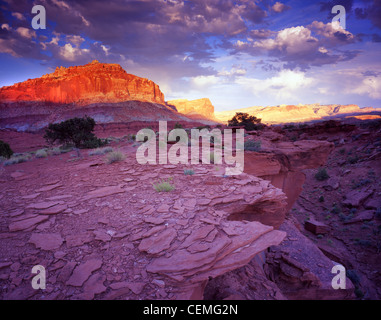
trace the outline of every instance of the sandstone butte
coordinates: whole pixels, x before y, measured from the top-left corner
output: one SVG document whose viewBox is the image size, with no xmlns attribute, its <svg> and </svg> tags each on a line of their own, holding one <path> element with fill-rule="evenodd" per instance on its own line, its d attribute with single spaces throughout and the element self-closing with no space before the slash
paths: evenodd
<svg viewBox="0 0 381 320">
<path fill-rule="evenodd" d="M 167 104 L 176 107 L 177 111 L 185 115 L 190 118 L 195 119 L 208 119 L 213 120 L 215 119 L 214 114 L 214 107 L 211 102 L 209 98 L 201 98 L 203 99 L 192 100 L 190 101 L 186 99 L 180 99 L 167 101 Z"/>
<path fill-rule="evenodd" d="M 118 64 L 104 64 L 95 60 L 92 62 L 82 66 L 76 66 L 67 68 L 63 67 L 57 67 L 54 73 L 48 74 L 36 79 L 32 79 L 10 86 L 0 88 L 0 101 L 37 101 L 64 104 L 75 103 L 81 105 L 93 103 L 107 102 L 112 103 L 135 100 L 164 104 L 164 94 L 160 91 L 159 86 L 150 80 L 129 74 Z"/>
<path fill-rule="evenodd" d="M 11 129 L 19 131 L 37 131 L 45 127 L 50 123 L 58 122 L 76 117 L 91 116 L 98 124 L 105 123 L 133 123 L 137 121 L 153 122 L 161 120 L 181 122 L 190 122 L 191 120 L 175 110 L 175 108 L 166 105 L 163 94 L 157 84 L 150 80 L 129 74 L 118 64 L 106 64 L 95 61 L 82 66 L 75 66 L 67 68 L 59 67 L 54 72 L 35 79 L 31 79 L 14 85 L 0 88 L 0 129 Z"/>
</svg>

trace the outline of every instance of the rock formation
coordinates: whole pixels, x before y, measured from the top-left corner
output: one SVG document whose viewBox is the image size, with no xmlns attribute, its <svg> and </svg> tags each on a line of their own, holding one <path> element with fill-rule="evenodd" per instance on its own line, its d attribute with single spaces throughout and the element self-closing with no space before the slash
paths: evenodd
<svg viewBox="0 0 381 320">
<path fill-rule="evenodd" d="M 240 112 L 247 113 L 261 119 L 263 123 L 270 124 L 274 124 L 292 122 L 305 122 L 309 121 L 336 118 L 342 118 L 351 115 L 362 115 L 370 113 L 380 112 L 377 109 L 368 107 L 366 108 L 361 108 L 356 105 L 326 105 L 312 104 L 310 105 L 286 105 L 263 107 L 259 106 L 226 111 L 215 112 L 216 119 L 222 122 L 226 122 L 231 119 L 232 119 L 236 112 Z"/>
<path fill-rule="evenodd" d="M 114 103 L 135 100 L 164 104 L 164 95 L 160 90 L 158 85 L 151 81 L 128 73 L 118 64 L 105 64 L 95 61 L 83 66 L 76 66 L 67 68 L 61 67 L 57 67 L 54 73 L 48 74 L 36 79 L 32 79 L 10 86 L 0 88 L 0 101 L 7 102 L 19 102 L 23 101 L 46 102 L 58 104 L 67 104 L 74 103 L 78 105 L 88 105 L 94 103 Z"/>
<path fill-rule="evenodd" d="M 179 99 L 175 100 L 167 101 L 167 104 L 176 107 L 177 111 L 193 119 L 208 119 L 215 120 L 214 113 L 214 107 L 211 102 L 207 97 L 202 99 L 192 100 L 190 101 L 186 99 Z"/>
<path fill-rule="evenodd" d="M 275 186 L 283 190 L 287 196 L 287 209 L 289 210 L 301 192 L 303 184 L 305 180 L 305 176 L 302 170 L 307 169 L 317 168 L 324 165 L 328 156 L 333 149 L 333 144 L 327 141 L 309 140 L 303 140 L 294 142 L 274 142 L 263 148 L 263 153 L 248 151 L 245 152 L 245 161 L 244 172 L 269 180 Z M 283 220 L 280 216 L 278 221 L 267 222 L 266 224 L 270 224 L 278 227 Z"/>
<path fill-rule="evenodd" d="M 7 87 L 0 88 L 0 129 L 15 129 L 19 131 L 37 131 L 45 127 L 50 123 L 62 121 L 75 117 L 92 116 L 97 123 L 117 123 L 139 121 L 155 121 L 162 120 L 182 122 L 190 120 L 166 105 L 164 101 L 164 96 L 157 84 L 149 80 L 126 73 L 121 66 L 114 64 L 105 64 L 94 61 L 88 65 L 65 68 L 60 66 L 54 73 L 45 75 L 40 78 L 30 80 Z"/>
</svg>

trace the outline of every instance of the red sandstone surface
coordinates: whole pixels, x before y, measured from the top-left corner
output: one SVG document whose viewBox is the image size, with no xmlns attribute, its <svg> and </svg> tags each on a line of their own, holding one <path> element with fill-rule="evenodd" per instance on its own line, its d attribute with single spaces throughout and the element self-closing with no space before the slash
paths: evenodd
<svg viewBox="0 0 381 320">
<path fill-rule="evenodd" d="M 380 223 L 375 212 L 380 205 L 380 185 L 376 182 L 381 173 L 378 166 L 380 153 L 380 130 L 373 132 L 356 126 L 350 130 L 338 123 L 330 128 L 332 133 L 307 128 L 296 132 L 267 129 L 245 137 L 262 141 L 262 152 L 247 152 L 245 173 L 236 177 L 224 177 L 222 165 L 138 165 L 135 157 L 137 145 L 127 139 L 123 127 L 108 124 L 98 128 L 96 132 L 115 137 L 110 146 L 125 153 L 126 160 L 109 165 L 102 154 L 92 156 L 85 150 L 40 158 L 32 154 L 27 162 L 2 167 L 0 186 L 1 209 L 0 230 L 0 263 L 1 299 L 279 299 L 353 299 L 355 287 L 371 299 L 379 296 L 377 233 Z M 353 284 L 349 278 L 347 290 L 334 290 L 330 287 L 331 267 L 338 262 L 361 276 L 361 283 Z M 36 141 L 36 147 L 43 143 L 40 134 L 2 131 L 0 137 L 20 152 L 27 152 L 32 141 Z M 46 291 L 30 289 L 31 269 L 36 264 L 45 265 L 48 273 Z M 171 177 L 176 190 L 166 193 L 156 193 L 151 182 Z M 330 180 L 319 182 L 313 177 L 319 166 L 327 166 Z M 358 162 L 352 165 L 341 152 L 342 148 L 359 154 Z M 342 213 L 330 213 L 335 202 L 340 204 Z M 373 180 L 361 183 L 360 178 L 369 175 L 373 169 Z M 184 169 L 194 169 L 194 176 L 184 175 Z M 305 140 L 290 141 L 296 133 Z M 351 208 L 358 210 L 351 217 Z M 319 201 L 320 194 L 324 196 L 324 202 Z M 351 180 L 355 181 L 356 186 L 353 190 Z"/>
<path fill-rule="evenodd" d="M 30 101 L 51 102 L 49 103 L 66 104 L 75 103 L 78 105 L 87 105 L 95 102 L 100 103 L 104 102 L 113 103 L 135 100 L 164 104 L 164 95 L 160 90 L 158 85 L 151 81 L 128 73 L 118 64 L 103 64 L 95 60 L 87 65 L 70 67 L 69 68 L 57 67 L 54 73 L 48 74 L 36 79 L 32 79 L 10 86 L 0 88 L 0 100 L 9 102 Z"/>
</svg>

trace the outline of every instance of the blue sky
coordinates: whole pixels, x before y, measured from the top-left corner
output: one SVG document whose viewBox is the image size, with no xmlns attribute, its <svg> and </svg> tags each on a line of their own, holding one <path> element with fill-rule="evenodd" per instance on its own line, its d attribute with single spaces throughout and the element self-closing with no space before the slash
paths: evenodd
<svg viewBox="0 0 381 320">
<path fill-rule="evenodd" d="M 85 64 L 95 59 L 107 63 L 119 63 L 127 72 L 156 81 L 164 93 L 166 100 L 181 98 L 193 99 L 209 97 L 217 111 L 254 106 L 270 106 L 282 104 L 357 104 L 361 107 L 381 107 L 381 0 L 308 1 L 294 0 L 271 1 L 229 0 L 142 0 L 138 1 L 122 0 L 105 2 L 100 0 L 66 0 L 16 1 L 6 0 L 0 2 L 0 86 L 8 85 L 53 72 L 57 66 L 68 66 Z M 45 6 L 47 17 L 47 30 L 34 30 L 31 26 L 32 15 L 31 10 L 36 3 Z M 346 11 L 346 28 L 342 29 L 339 22 L 331 23 L 334 16 L 331 12 L 333 5 L 342 5 Z"/>
</svg>

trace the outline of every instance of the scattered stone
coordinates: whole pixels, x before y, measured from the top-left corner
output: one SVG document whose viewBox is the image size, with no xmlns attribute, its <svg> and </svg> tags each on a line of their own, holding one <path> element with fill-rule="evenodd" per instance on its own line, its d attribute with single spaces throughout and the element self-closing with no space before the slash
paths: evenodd
<svg viewBox="0 0 381 320">
<path fill-rule="evenodd" d="M 70 248 L 83 245 L 92 241 L 92 234 L 88 232 L 86 233 L 78 234 L 74 235 L 70 235 L 66 237 L 66 244 L 67 248 Z"/>
<path fill-rule="evenodd" d="M 155 279 L 151 282 L 154 284 L 160 287 L 160 288 L 164 288 L 165 286 L 165 282 L 161 280 L 157 279 Z"/>
<path fill-rule="evenodd" d="M 102 242 L 107 242 L 111 240 L 111 236 L 108 234 L 103 230 L 96 230 L 92 233 L 95 235 L 95 240 L 104 241 Z"/>
<path fill-rule="evenodd" d="M 76 267 L 72 275 L 68 281 L 67 280 L 66 285 L 70 285 L 73 286 L 78 287 L 82 286 L 85 281 L 89 278 L 92 273 L 93 272 L 101 268 L 101 267 L 103 263 L 101 259 L 92 259 L 83 263 Z"/>
<path fill-rule="evenodd" d="M 49 251 L 50 250 L 55 250 L 59 248 L 63 242 L 63 240 L 60 234 L 55 233 L 45 234 L 37 233 L 33 233 L 30 239 L 29 238 L 29 243 L 33 243 L 38 248 Z"/>
<path fill-rule="evenodd" d="M 35 193 L 30 195 L 24 196 L 23 195 L 22 199 L 27 200 L 31 200 L 36 198 L 42 193 Z"/>
<path fill-rule="evenodd" d="M 349 220 L 344 222 L 344 224 L 348 224 L 360 222 L 372 220 L 374 216 L 374 211 L 372 210 L 365 210 L 367 211 L 363 211 L 357 214 L 356 215 L 355 217 Z"/>
<path fill-rule="evenodd" d="M 311 219 L 307 221 L 306 220 L 304 225 L 305 229 L 317 235 L 318 234 L 325 234 L 329 231 L 329 227 L 323 223 L 321 222 L 316 221 L 313 219 Z"/>
<path fill-rule="evenodd" d="M 61 205 L 63 204 L 63 202 L 51 201 L 49 202 L 43 202 L 31 204 L 26 207 L 27 208 L 40 210 L 47 209 L 54 206 Z"/>
<path fill-rule="evenodd" d="M 146 253 L 153 254 L 157 254 L 169 248 L 171 243 L 177 235 L 177 232 L 173 229 L 167 229 L 156 236 L 154 235 L 148 238 L 143 239 L 140 244 L 138 248 L 141 251 L 148 252 Z"/>
<path fill-rule="evenodd" d="M 126 190 L 122 189 L 122 185 L 118 185 L 120 186 L 112 186 L 100 188 L 96 190 L 88 192 L 86 196 L 82 199 L 87 200 L 96 198 L 100 198 L 108 196 L 113 195 L 120 193 L 124 193 L 125 191 Z"/>
<path fill-rule="evenodd" d="M 28 229 L 34 227 L 38 224 L 48 219 L 50 217 L 46 216 L 37 216 L 31 218 L 19 221 L 13 222 L 9 224 L 9 230 L 12 232 L 20 231 Z"/>
<path fill-rule="evenodd" d="M 84 292 L 81 296 L 81 298 L 87 300 L 91 300 L 94 298 L 95 294 L 99 294 L 105 292 L 107 288 L 103 285 L 106 280 L 106 276 L 99 273 L 97 273 L 90 276 L 90 277 L 86 282 L 84 286 Z"/>
<path fill-rule="evenodd" d="M 55 184 L 54 184 L 43 187 L 35 191 L 38 192 L 45 192 L 53 190 L 57 188 L 62 187 L 62 184 L 59 183 Z"/>
<path fill-rule="evenodd" d="M 374 191 L 373 189 L 367 188 L 368 189 L 354 190 L 352 191 L 347 194 L 346 195 L 346 201 L 345 199 L 342 204 L 354 207 L 359 207 L 362 203 L 363 205 L 364 201 L 372 195 Z"/>
<path fill-rule="evenodd" d="M 59 274 L 57 278 L 58 281 L 65 282 L 68 280 L 77 264 L 77 262 L 69 261 L 62 269 Z"/>
<path fill-rule="evenodd" d="M 46 209 L 39 211 L 39 214 L 46 215 L 54 215 L 60 213 L 68 209 L 67 205 L 63 204 L 61 205 L 56 205 L 47 209 Z"/>
<path fill-rule="evenodd" d="M 150 223 L 155 225 L 159 225 L 164 223 L 165 221 L 165 220 L 161 218 L 147 217 L 143 220 L 147 223 Z"/>
</svg>

